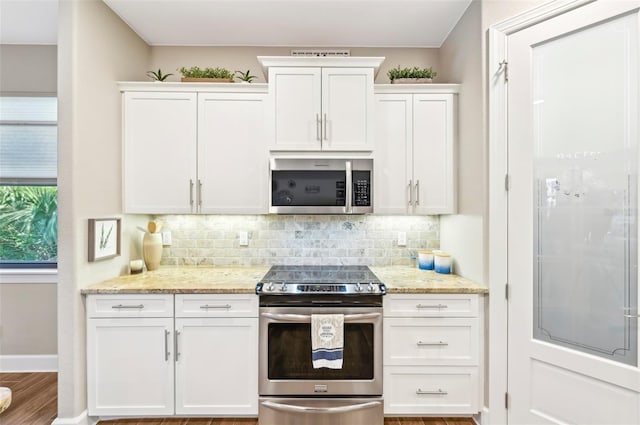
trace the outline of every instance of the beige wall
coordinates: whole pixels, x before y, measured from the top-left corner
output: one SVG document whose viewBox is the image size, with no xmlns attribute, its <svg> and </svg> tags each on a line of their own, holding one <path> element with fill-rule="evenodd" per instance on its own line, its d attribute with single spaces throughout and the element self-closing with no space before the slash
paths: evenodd
<svg viewBox="0 0 640 425">
<path fill-rule="evenodd" d="M 0 355 L 53 355 L 57 354 L 56 309 L 56 285 L 52 283 L 16 283 L 7 275 L 2 275 L 0 287 Z M 0 45 L 0 91 L 3 95 L 20 94 L 55 94 L 57 90 L 57 46 Z"/>
<path fill-rule="evenodd" d="M 58 352 L 59 356 L 58 418 L 75 418 L 86 409 L 85 311 L 80 289 L 88 285 L 121 274 L 126 268 L 130 254 L 130 244 L 136 223 L 141 218 L 123 217 L 123 244 L 122 255 L 114 259 L 92 263 L 87 262 L 87 218 L 121 216 L 121 97 L 115 83 L 120 80 L 135 80 L 147 70 L 150 58 L 150 48 L 101 1 L 97 0 L 60 1 L 59 9 L 58 69 L 59 121 L 59 270 L 58 299 Z"/>
<path fill-rule="evenodd" d="M 190 68 L 191 66 L 208 67 L 223 67 L 233 71 L 238 70 L 245 71 L 249 69 L 253 75 L 259 77 L 254 82 L 265 82 L 265 75 L 256 58 L 258 56 L 290 56 L 291 47 L 167 47 L 157 46 L 152 48 L 151 70 L 160 68 L 166 73 L 174 73 L 167 81 L 179 81 L 181 75 L 178 70 L 182 67 Z M 375 80 L 376 83 L 390 83 L 386 74 L 388 70 L 399 65 L 403 67 L 408 66 L 433 67 L 437 72 L 440 68 L 439 49 L 400 48 L 391 49 L 386 48 L 350 48 L 351 56 L 368 56 L 372 57 L 381 56 L 386 58 L 382 64 Z M 447 82 L 447 76 L 440 72 L 437 82 Z M 139 75 L 135 80 L 145 80 L 144 75 Z"/>
</svg>

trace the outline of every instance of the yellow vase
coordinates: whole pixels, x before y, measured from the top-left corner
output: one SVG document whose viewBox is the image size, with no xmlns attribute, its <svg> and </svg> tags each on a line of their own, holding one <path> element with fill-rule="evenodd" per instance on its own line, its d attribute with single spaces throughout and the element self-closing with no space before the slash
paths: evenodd
<svg viewBox="0 0 640 425">
<path fill-rule="evenodd" d="M 155 270 L 159 268 L 162 255 L 162 237 L 161 233 L 145 233 L 143 239 L 143 255 L 144 261 L 146 266 L 149 271 Z"/>
</svg>

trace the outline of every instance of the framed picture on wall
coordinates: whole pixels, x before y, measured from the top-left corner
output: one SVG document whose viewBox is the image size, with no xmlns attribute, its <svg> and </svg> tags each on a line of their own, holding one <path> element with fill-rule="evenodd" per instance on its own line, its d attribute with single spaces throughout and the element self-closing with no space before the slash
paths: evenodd
<svg viewBox="0 0 640 425">
<path fill-rule="evenodd" d="M 88 238 L 88 261 L 91 262 L 103 260 L 115 257 L 121 254 L 121 218 L 106 218 L 104 219 L 88 219 L 88 226 L 89 233 Z"/>
</svg>

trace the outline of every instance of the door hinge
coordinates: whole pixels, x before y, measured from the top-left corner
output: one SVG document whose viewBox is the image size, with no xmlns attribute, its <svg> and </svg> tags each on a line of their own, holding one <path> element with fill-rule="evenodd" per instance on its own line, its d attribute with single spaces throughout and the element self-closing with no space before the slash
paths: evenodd
<svg viewBox="0 0 640 425">
<path fill-rule="evenodd" d="M 505 400 L 504 398 L 505 404 L 505 409 L 507 409 L 508 411 L 509 405 L 509 396 L 507 392 L 505 392 Z"/>
<path fill-rule="evenodd" d="M 504 185 L 505 191 L 509 191 L 510 185 L 510 179 L 508 174 L 505 174 L 504 183 Z"/>
<path fill-rule="evenodd" d="M 498 72 L 504 71 L 505 82 L 508 82 L 509 78 L 508 69 L 508 62 L 507 60 L 503 60 L 499 63 L 499 67 Z"/>
<path fill-rule="evenodd" d="M 507 282 L 505 285 L 505 299 L 508 300 L 509 300 L 509 285 Z"/>
</svg>

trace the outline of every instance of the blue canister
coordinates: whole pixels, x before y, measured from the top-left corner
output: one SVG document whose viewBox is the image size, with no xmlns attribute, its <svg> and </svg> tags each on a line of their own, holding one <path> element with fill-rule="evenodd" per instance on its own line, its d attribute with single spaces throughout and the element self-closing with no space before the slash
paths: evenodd
<svg viewBox="0 0 640 425">
<path fill-rule="evenodd" d="M 434 268 L 435 272 L 443 274 L 450 274 L 451 272 L 452 259 L 450 255 L 445 253 L 435 253 L 434 256 Z"/>
<path fill-rule="evenodd" d="M 419 269 L 426 270 L 433 270 L 434 268 L 434 256 L 432 252 L 433 251 L 419 251 L 418 256 L 418 265 Z"/>
</svg>

